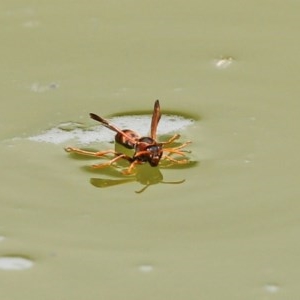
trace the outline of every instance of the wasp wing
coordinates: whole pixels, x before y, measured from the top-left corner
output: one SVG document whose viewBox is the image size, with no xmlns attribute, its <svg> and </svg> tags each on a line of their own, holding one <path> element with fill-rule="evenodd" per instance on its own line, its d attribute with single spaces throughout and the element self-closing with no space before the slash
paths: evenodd
<svg viewBox="0 0 300 300">
<path fill-rule="evenodd" d="M 118 133 L 122 136 L 127 139 L 133 143 L 135 143 L 135 139 L 133 138 L 129 135 L 125 133 L 125 132 L 114 125 L 110 124 L 108 121 L 93 113 L 90 113 L 90 117 L 95 120 L 99 122 L 104 126 L 109 129 Z"/>
<path fill-rule="evenodd" d="M 156 140 L 157 127 L 160 119 L 161 118 L 161 114 L 159 100 L 156 100 L 154 106 L 153 115 L 152 113 L 151 128 L 151 138 L 155 140 Z"/>
</svg>

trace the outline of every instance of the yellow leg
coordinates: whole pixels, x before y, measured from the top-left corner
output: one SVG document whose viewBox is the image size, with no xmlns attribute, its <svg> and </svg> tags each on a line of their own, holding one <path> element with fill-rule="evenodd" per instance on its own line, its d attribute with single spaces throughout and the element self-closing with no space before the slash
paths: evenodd
<svg viewBox="0 0 300 300">
<path fill-rule="evenodd" d="M 103 168 L 111 165 L 118 160 L 123 158 L 124 159 L 129 160 L 127 161 L 132 162 L 132 158 L 124 154 L 117 152 L 113 150 L 100 151 L 96 152 L 83 150 L 78 148 L 68 147 L 64 149 L 70 153 L 74 153 L 82 155 L 90 156 L 95 157 L 99 157 L 104 156 L 108 154 L 112 154 L 116 156 L 116 157 L 105 163 L 99 164 L 95 164 L 91 167 L 96 169 L 99 168 Z"/>
<path fill-rule="evenodd" d="M 92 168 L 96 168 L 95 169 L 99 168 L 103 168 L 111 165 L 118 160 L 122 158 L 123 158 L 130 161 L 131 159 L 130 157 L 124 154 L 121 154 L 116 157 L 112 159 L 106 163 L 92 165 Z"/>
<path fill-rule="evenodd" d="M 164 145 L 166 145 L 171 143 L 176 140 L 180 138 L 180 135 L 179 134 L 175 134 L 175 135 L 168 140 L 169 141 L 163 142 L 161 143 Z"/>
<path fill-rule="evenodd" d="M 65 151 L 70 153 L 74 153 L 88 156 L 99 157 L 103 156 L 110 153 L 115 155 L 119 154 L 117 152 L 113 150 L 99 151 L 96 152 L 83 150 L 78 148 L 68 147 L 64 149 L 66 150 Z"/>
<path fill-rule="evenodd" d="M 179 160 L 177 160 L 167 155 L 162 158 L 168 160 L 177 164 L 185 164 L 189 163 L 189 160 L 185 159 Z"/>
<path fill-rule="evenodd" d="M 174 153 L 180 155 L 184 155 L 184 151 L 185 152 L 191 153 L 190 152 L 189 150 L 183 150 L 181 151 L 179 150 L 183 148 L 192 142 L 190 141 L 188 141 L 177 147 L 171 148 L 164 148 L 163 150 L 164 152 L 168 152 L 170 154 Z"/>
<path fill-rule="evenodd" d="M 168 152 L 168 154 L 162 157 L 164 158 L 161 159 L 165 159 L 168 160 L 177 164 L 185 164 L 189 163 L 189 160 L 185 159 L 179 160 L 173 158 L 169 155 L 175 154 L 179 155 L 184 156 L 186 152 L 191 152 L 187 150 L 180 150 L 192 142 L 188 141 L 177 147 L 171 148 L 164 148 L 163 150 L 164 152 Z"/>
<path fill-rule="evenodd" d="M 122 173 L 125 175 L 128 175 L 133 174 L 133 171 L 135 167 L 135 165 L 139 163 L 140 162 L 136 160 L 132 162 L 128 169 L 123 171 Z"/>
</svg>

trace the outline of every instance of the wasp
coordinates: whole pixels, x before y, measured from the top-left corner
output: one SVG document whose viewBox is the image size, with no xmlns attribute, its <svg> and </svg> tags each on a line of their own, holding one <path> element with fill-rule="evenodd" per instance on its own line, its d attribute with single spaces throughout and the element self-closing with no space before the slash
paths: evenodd
<svg viewBox="0 0 300 300">
<path fill-rule="evenodd" d="M 174 147 L 167 147 L 181 136 L 177 133 L 168 140 L 164 142 L 157 142 L 157 129 L 161 116 L 159 100 L 155 100 L 151 122 L 150 131 L 150 136 L 141 137 L 139 134 L 132 130 L 128 129 L 120 129 L 101 117 L 93 113 L 90 113 L 90 117 L 94 120 L 99 122 L 104 126 L 112 131 L 116 132 L 115 138 L 115 142 L 129 149 L 135 150 L 133 156 L 132 156 L 112 150 L 99 151 L 95 152 L 83 150 L 78 148 L 70 147 L 65 148 L 66 152 L 96 157 L 101 157 L 110 154 L 114 155 L 114 158 L 105 163 L 92 165 L 93 168 L 103 168 L 111 165 L 121 159 L 127 160 L 130 164 L 127 170 L 123 171 L 124 174 L 131 174 L 137 164 L 149 163 L 153 167 L 157 167 L 161 159 L 164 159 L 177 164 L 187 164 L 189 161 L 185 159 L 176 159 L 170 156 L 173 154 L 184 156 L 187 151 L 182 149 L 192 142 L 188 141 L 178 146 Z"/>
</svg>

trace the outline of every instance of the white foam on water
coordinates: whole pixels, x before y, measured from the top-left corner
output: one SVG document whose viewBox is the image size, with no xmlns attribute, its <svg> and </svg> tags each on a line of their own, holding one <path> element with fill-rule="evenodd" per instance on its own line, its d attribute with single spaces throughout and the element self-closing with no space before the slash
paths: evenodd
<svg viewBox="0 0 300 300">
<path fill-rule="evenodd" d="M 7 256 L 5 257 L 0 257 L 0 270 L 23 270 L 31 268 L 33 266 L 33 262 L 31 260 L 21 257 Z"/>
<path fill-rule="evenodd" d="M 82 144 L 87 144 L 95 142 L 108 142 L 113 140 L 116 133 L 101 125 L 94 126 L 89 128 L 83 128 L 82 124 L 69 122 L 60 124 L 59 125 L 37 135 L 28 137 L 29 140 L 39 142 L 46 142 L 56 144 L 64 143 L 69 141 L 74 140 Z M 142 136 L 147 136 L 150 130 L 151 116 L 149 115 L 136 115 L 134 116 L 120 116 L 109 119 L 110 123 L 115 125 L 121 129 L 130 129 L 136 131 Z M 170 134 L 176 132 L 176 133 L 193 124 L 194 120 L 185 118 L 181 116 L 171 115 L 163 115 L 158 126 L 158 135 Z"/>
</svg>

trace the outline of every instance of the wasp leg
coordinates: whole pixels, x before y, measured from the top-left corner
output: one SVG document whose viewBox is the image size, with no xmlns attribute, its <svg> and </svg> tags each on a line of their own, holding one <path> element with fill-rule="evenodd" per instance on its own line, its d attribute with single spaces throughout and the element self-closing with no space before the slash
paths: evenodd
<svg viewBox="0 0 300 300">
<path fill-rule="evenodd" d="M 78 148 L 68 147 L 64 149 L 66 150 L 65 151 L 70 153 L 74 153 L 88 156 L 99 157 L 103 156 L 110 153 L 113 154 L 117 155 L 118 154 L 117 152 L 113 150 L 99 151 L 95 152 L 83 150 Z"/>
<path fill-rule="evenodd" d="M 185 159 L 179 160 L 173 158 L 169 155 L 175 154 L 184 156 L 186 152 L 191 152 L 188 150 L 180 150 L 192 142 L 188 141 L 177 147 L 171 148 L 166 148 L 162 150 L 169 153 L 168 154 L 164 156 L 163 155 L 163 159 L 165 159 L 178 164 L 184 164 L 189 163 L 189 160 Z"/>
<path fill-rule="evenodd" d="M 166 145 L 171 143 L 176 140 L 180 138 L 180 135 L 179 134 L 175 134 L 175 135 L 168 140 L 169 141 L 163 142 L 161 143 L 164 145 Z"/>
<path fill-rule="evenodd" d="M 116 153 L 118 152 L 112 152 L 115 153 L 116 157 L 105 163 L 92 165 L 92 168 L 103 168 L 109 166 L 110 166 L 115 162 L 118 160 L 123 158 L 124 159 L 129 160 L 127 161 L 132 161 L 132 158 L 124 154 Z"/>
<path fill-rule="evenodd" d="M 132 162 L 128 169 L 123 171 L 122 173 L 125 175 L 128 175 L 133 174 L 133 171 L 137 163 L 138 164 L 140 163 L 138 162 L 140 161 L 136 160 Z"/>
<path fill-rule="evenodd" d="M 189 160 L 185 159 L 178 160 L 171 157 L 167 155 L 162 158 L 165 159 L 174 163 L 179 164 L 185 164 L 189 163 Z"/>
<path fill-rule="evenodd" d="M 190 151 L 188 150 L 179 150 L 185 147 L 186 146 L 192 142 L 190 141 L 188 141 L 177 147 L 171 148 L 164 148 L 163 151 L 168 152 L 170 154 L 174 153 L 180 155 L 184 155 L 184 152 L 190 153 Z"/>
</svg>

